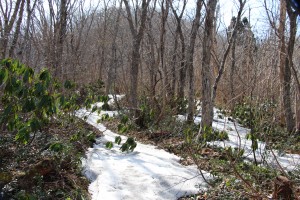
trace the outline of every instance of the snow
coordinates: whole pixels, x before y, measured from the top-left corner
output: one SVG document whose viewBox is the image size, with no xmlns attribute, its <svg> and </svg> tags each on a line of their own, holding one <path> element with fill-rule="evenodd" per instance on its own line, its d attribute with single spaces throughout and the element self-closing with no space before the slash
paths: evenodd
<svg viewBox="0 0 300 200">
<path fill-rule="evenodd" d="M 214 119 L 212 125 L 214 129 L 221 131 L 227 131 L 229 139 L 225 141 L 217 141 L 209 142 L 210 145 L 218 146 L 224 148 L 229 147 L 241 149 L 244 149 L 244 157 L 250 161 L 254 161 L 254 157 L 251 146 L 252 142 L 246 139 L 246 135 L 250 132 L 250 129 L 244 128 L 239 124 L 231 120 L 227 117 L 221 114 L 218 109 L 214 108 Z M 271 151 L 266 149 L 267 146 L 265 142 L 258 141 L 258 148 L 255 152 L 255 155 L 258 162 L 263 164 L 268 165 L 274 168 L 282 168 L 286 171 L 290 171 L 295 170 L 299 166 L 300 162 L 300 156 L 296 154 L 282 154 L 275 150 Z M 200 124 L 201 120 L 201 116 L 199 115 L 194 118 L 194 123 Z M 186 120 L 186 116 L 178 115 L 178 119 L 182 121 L 182 120 Z"/>
<path fill-rule="evenodd" d="M 114 142 L 115 137 L 119 135 L 109 130 L 102 124 L 96 122 L 103 114 L 107 114 L 111 117 L 118 114 L 116 111 L 103 111 L 99 114 L 90 112 L 89 110 L 82 109 L 77 112 L 77 116 L 82 117 L 87 116 L 87 122 L 94 126 L 104 133 L 104 137 L 98 138 L 92 149 L 88 149 L 85 160 L 83 158 L 84 173 L 91 182 L 89 189 L 93 200 L 106 199 L 114 200 L 149 199 L 154 200 L 167 199 L 174 200 L 186 195 L 197 193 L 200 189 L 205 190 L 207 186 L 195 165 L 188 166 L 184 166 L 179 163 L 180 158 L 177 156 L 151 145 L 147 145 L 137 142 L 137 146 L 132 153 L 123 153 L 119 150 L 120 146 L 115 144 L 112 149 L 108 149 L 104 146 L 108 140 Z M 230 146 L 234 148 L 244 149 L 244 157 L 252 162 L 254 158 L 251 147 L 251 141 L 246 139 L 246 134 L 251 131 L 234 122 L 230 121 L 228 117 L 221 115 L 217 109 L 214 109 L 214 115 L 213 128 L 227 132 L 229 137 L 228 141 L 218 141 L 210 142 L 210 145 L 214 145 L 225 148 Z M 293 170 L 297 167 L 300 161 L 299 155 L 291 154 L 286 154 L 282 155 L 276 151 L 266 150 L 266 144 L 263 142 L 258 142 L 258 148 L 255 153 L 258 161 L 262 164 L 267 164 L 272 167 L 278 168 L 278 162 L 283 169 L 288 171 Z M 194 121 L 198 125 L 201 121 L 201 116 L 197 116 Z M 213 178 L 209 173 L 203 172 L 207 179 Z M 186 116 L 179 115 L 178 120 L 186 120 Z M 123 96 L 117 94 L 116 99 L 120 100 Z M 121 136 L 123 142 L 128 138 Z M 110 99 L 109 104 L 113 103 L 113 99 Z M 98 102 L 97 106 L 103 105 Z"/>
<path fill-rule="evenodd" d="M 115 137 L 119 135 L 109 130 L 101 123 L 97 124 L 97 120 L 104 114 L 108 114 L 111 116 L 118 114 L 113 111 L 103 111 L 99 114 L 95 113 L 90 113 L 87 109 L 82 109 L 77 112 L 77 116 L 82 117 L 87 116 L 87 122 L 94 126 L 104 133 L 104 137 L 98 138 L 93 147 L 88 149 L 85 160 L 83 158 L 84 174 L 91 182 L 89 189 L 93 199 L 97 200 L 101 199 L 118 200 L 137 199 L 141 200 L 146 199 L 156 200 L 166 199 L 175 200 L 183 196 L 199 192 L 199 188 L 206 189 L 206 184 L 203 180 L 196 166 L 184 166 L 179 163 L 180 158 L 173 154 L 167 152 L 152 145 L 147 145 L 137 142 L 137 146 L 132 153 L 123 153 L 119 150 L 120 145 L 115 144 L 111 150 L 104 147 L 107 141 L 114 141 Z M 203 172 L 208 180 L 211 176 L 208 172 Z M 121 136 L 123 142 L 128 138 Z M 96 105 L 101 107 L 101 104 Z"/>
</svg>

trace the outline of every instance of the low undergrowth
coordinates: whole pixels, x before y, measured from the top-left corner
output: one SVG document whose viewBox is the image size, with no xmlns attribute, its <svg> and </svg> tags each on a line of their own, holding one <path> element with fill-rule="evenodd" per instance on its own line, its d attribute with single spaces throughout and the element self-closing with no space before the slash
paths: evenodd
<svg viewBox="0 0 300 200">
<path fill-rule="evenodd" d="M 63 84 L 53 79 L 47 68 L 38 73 L 31 68 L 22 64 L 15 60 L 5 59 L 0 62 L 0 151 L 0 199 L 81 199 L 90 199 L 87 189 L 89 184 L 85 177 L 81 174 L 81 159 L 85 154 L 86 149 L 92 145 L 96 137 L 102 134 L 99 131 L 75 116 L 76 110 L 83 107 L 91 108 L 94 112 L 99 109 L 92 107 L 92 103 L 99 100 L 108 99 L 104 96 L 99 96 L 95 95 L 90 86 L 85 90 L 76 90 L 75 84 L 67 80 Z"/>
<path fill-rule="evenodd" d="M 245 99 L 243 103 L 240 103 L 235 106 L 231 112 L 227 113 L 237 120 L 237 122 L 250 129 L 249 138 L 254 142 L 259 140 L 267 143 L 270 149 L 271 148 L 290 153 L 300 153 L 300 137 L 299 133 L 288 133 L 284 125 L 282 113 L 278 113 L 278 103 L 271 101 L 266 100 L 260 103 L 256 100 Z"/>
<path fill-rule="evenodd" d="M 102 135 L 99 131 L 80 119 L 75 118 L 71 121 L 68 119 L 53 120 L 45 127 L 38 132 L 30 144 L 26 145 L 20 144 L 15 141 L 8 132 L 2 133 L 0 141 L 0 168 L 1 170 L 0 177 L 1 199 L 83 199 L 90 199 L 87 189 L 89 182 L 82 174 L 81 159 L 85 154 L 85 150 L 93 144 L 95 137 Z"/>
</svg>

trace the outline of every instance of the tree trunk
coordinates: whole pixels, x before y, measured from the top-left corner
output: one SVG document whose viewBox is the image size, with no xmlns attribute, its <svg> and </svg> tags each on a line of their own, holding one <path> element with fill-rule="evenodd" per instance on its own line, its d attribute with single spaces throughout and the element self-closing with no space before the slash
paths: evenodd
<svg viewBox="0 0 300 200">
<path fill-rule="evenodd" d="M 31 5 L 31 1 L 29 0 L 27 0 L 26 10 L 27 14 L 26 24 L 24 36 L 20 51 L 21 51 L 21 56 L 20 58 L 22 62 L 28 65 L 29 65 L 30 50 L 29 47 L 29 30 L 30 26 L 31 18 L 33 11 L 35 8 L 37 1 L 38 0 L 34 0 L 33 5 L 34 6 L 30 7 Z"/>
<path fill-rule="evenodd" d="M 11 9 L 3 9 L 2 5 L 0 5 L 1 7 L 1 13 L 4 17 L 3 16 L 4 20 L 3 24 L 1 21 L 0 31 L 0 59 L 2 59 L 6 57 L 8 48 L 9 36 L 10 35 L 18 13 L 21 2 L 21 0 L 17 0 L 14 8 L 12 16 L 11 13 Z M 9 7 L 8 2 L 6 2 L 6 6 Z M 10 2 L 11 4 L 14 2 Z M 10 16 L 11 14 L 11 18 Z M 0 19 L 1 20 L 1 17 Z"/>
<path fill-rule="evenodd" d="M 198 29 L 199 29 L 200 23 L 201 9 L 203 4 L 202 0 L 197 0 L 197 4 L 196 11 L 195 19 L 193 21 L 192 29 L 191 31 L 189 47 L 187 49 L 187 57 L 186 55 L 187 60 L 186 64 L 188 72 L 189 80 L 189 90 L 188 99 L 187 122 L 189 123 L 193 123 L 194 115 L 195 104 L 195 100 L 194 73 L 193 59 L 194 55 L 194 50 L 197 33 Z"/>
<path fill-rule="evenodd" d="M 215 102 L 217 90 L 218 85 L 224 72 L 226 60 L 232 45 L 238 28 L 237 23 L 235 25 L 229 40 L 228 45 L 226 49 L 222 58 L 221 62 L 218 62 L 218 69 L 219 69 L 217 77 L 216 77 L 213 86 L 211 81 L 213 71 L 211 66 L 211 53 L 213 46 L 214 38 L 214 34 L 213 36 L 215 26 L 214 19 L 215 21 L 216 1 L 214 0 L 210 0 L 207 9 L 208 7 L 207 15 L 205 21 L 205 29 L 203 47 L 202 73 L 202 114 L 201 127 L 212 127 L 213 115 L 213 109 Z M 237 21 L 240 21 L 241 16 L 246 0 L 239 0 L 240 6 L 238 13 Z M 199 134 L 201 132 L 201 128 L 200 130 Z"/>
<path fill-rule="evenodd" d="M 60 73 L 60 78 L 63 79 L 63 67 L 62 63 L 63 55 L 63 47 L 66 36 L 67 26 L 67 0 L 61 0 L 60 3 L 60 10 L 59 17 L 60 15 L 58 27 L 59 28 L 58 32 L 58 36 L 56 44 L 56 48 L 55 65 L 54 76 L 58 78 Z"/>
<path fill-rule="evenodd" d="M 177 98 L 179 105 L 184 99 L 184 92 L 186 75 L 185 54 L 185 41 L 182 29 L 182 19 L 186 5 L 187 1 L 185 0 L 183 2 L 183 7 L 179 17 L 171 2 L 171 8 L 174 15 L 176 19 L 177 23 L 176 32 L 176 37 L 178 33 L 178 35 L 180 40 L 181 49 L 180 56 L 179 77 L 177 91 Z M 180 112 L 180 108 L 179 106 L 178 112 Z M 176 40 L 175 42 L 177 42 L 177 37 Z"/>
<path fill-rule="evenodd" d="M 236 44 L 236 34 L 234 34 L 233 37 L 233 42 L 231 52 L 231 63 L 229 80 L 230 84 L 230 109 L 233 109 L 234 103 L 233 99 L 235 98 L 235 94 L 234 79 L 234 75 L 236 63 L 236 50 L 235 52 Z"/>
<path fill-rule="evenodd" d="M 291 72 L 293 71 L 292 75 L 293 74 L 296 84 L 296 91 L 295 98 L 296 98 L 295 113 L 296 115 L 295 120 L 292 115 L 290 116 L 291 120 L 291 124 L 289 124 L 288 130 L 289 132 L 294 131 L 300 132 L 300 108 L 297 102 L 299 101 L 300 90 L 300 86 L 299 79 L 297 75 L 296 70 L 294 72 L 293 58 L 295 42 L 297 30 L 297 18 L 298 14 L 292 10 L 290 3 L 288 2 L 287 8 L 287 12 L 290 20 L 289 19 L 290 27 L 290 32 L 287 50 L 288 54 L 287 56 L 286 63 L 286 64 L 291 77 Z"/>
<path fill-rule="evenodd" d="M 209 0 L 207 4 L 207 9 L 205 21 L 204 35 L 203 42 L 203 47 L 202 70 L 202 114 L 201 127 L 211 127 L 213 118 L 213 108 L 212 85 L 213 87 L 212 81 L 213 71 L 211 65 L 211 54 L 213 46 L 214 37 L 213 32 L 214 34 L 214 26 L 215 14 L 217 2 L 217 0 Z"/>
<path fill-rule="evenodd" d="M 112 56 L 110 64 L 108 71 L 106 90 L 106 91 L 107 96 L 110 92 L 111 93 L 115 91 L 112 91 L 112 83 L 115 82 L 116 77 L 117 59 L 116 50 L 117 52 L 116 45 L 116 41 L 119 28 L 119 24 L 121 11 L 122 7 L 122 1 L 121 1 L 117 16 L 117 17 L 112 38 L 113 38 L 112 41 L 111 50 Z"/>
<path fill-rule="evenodd" d="M 148 7 L 150 2 L 150 0 L 143 0 L 142 3 L 142 7 L 140 23 L 139 28 L 135 27 L 132 17 L 131 10 L 129 5 L 128 0 L 124 0 L 125 8 L 126 6 L 127 18 L 130 27 L 132 38 L 132 48 L 131 57 L 130 78 L 130 95 L 129 97 L 131 106 L 135 109 L 138 105 L 137 97 L 138 97 L 137 91 L 138 77 L 140 58 L 140 46 L 144 33 L 146 23 Z"/>
<path fill-rule="evenodd" d="M 22 21 L 24 8 L 25 2 L 25 0 L 22 0 L 19 11 L 19 14 L 18 19 L 16 25 L 15 31 L 13 37 L 13 38 L 9 51 L 9 57 L 13 57 L 14 56 L 14 52 L 18 39 L 20 32 L 21 25 Z"/>
<path fill-rule="evenodd" d="M 169 11 L 169 0 L 163 0 L 161 4 L 161 19 L 160 26 L 161 24 L 160 37 L 160 65 L 162 70 L 163 78 L 162 83 L 163 81 L 163 87 L 162 91 L 163 95 L 163 104 L 162 113 L 164 110 L 165 106 L 167 103 L 170 89 L 170 85 L 169 80 L 167 66 L 165 60 L 165 46 L 166 24 L 167 20 Z"/>
<path fill-rule="evenodd" d="M 292 55 L 293 51 L 292 47 L 288 46 L 288 50 L 286 49 L 285 36 L 285 27 L 286 17 L 287 7 L 286 2 L 285 0 L 281 0 L 280 3 L 280 15 L 278 32 L 279 40 L 279 46 L 280 50 L 279 59 L 279 66 L 280 86 L 281 94 L 282 106 L 288 133 L 289 132 L 292 132 L 295 126 L 295 122 L 294 122 L 292 109 L 291 102 L 291 96 L 290 92 L 291 84 L 291 71 L 289 65 L 289 55 L 286 55 L 287 53 Z"/>
</svg>

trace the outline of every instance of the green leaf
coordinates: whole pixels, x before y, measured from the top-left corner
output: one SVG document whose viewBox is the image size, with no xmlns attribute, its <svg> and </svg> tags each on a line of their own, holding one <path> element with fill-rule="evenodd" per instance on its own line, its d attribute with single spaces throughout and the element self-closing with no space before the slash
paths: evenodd
<svg viewBox="0 0 300 200">
<path fill-rule="evenodd" d="M 24 127 L 23 127 L 19 130 L 18 131 L 15 137 L 15 140 L 24 143 L 22 144 L 27 144 L 29 140 L 30 136 L 28 129 L 25 125 Z"/>
<path fill-rule="evenodd" d="M 92 142 L 96 142 L 96 134 L 95 133 L 91 131 L 87 136 L 88 141 Z"/>
<path fill-rule="evenodd" d="M 101 117 L 101 120 L 104 121 L 109 119 L 109 115 L 106 113 L 107 114 L 103 114 Z"/>
<path fill-rule="evenodd" d="M 40 82 L 39 82 L 35 84 L 34 88 L 34 92 L 36 96 L 41 96 L 45 91 L 45 89 L 42 83 Z"/>
<path fill-rule="evenodd" d="M 120 144 L 122 140 L 120 136 L 116 136 L 115 139 L 115 143 L 119 145 L 120 145 Z"/>
<path fill-rule="evenodd" d="M 107 103 L 109 101 L 109 97 L 104 95 L 102 96 L 100 96 L 100 102 Z"/>
<path fill-rule="evenodd" d="M 31 72 L 30 68 L 27 68 L 24 72 L 23 78 L 23 82 L 25 83 L 29 82 L 30 79 L 32 74 L 31 73 Z"/>
<path fill-rule="evenodd" d="M 43 95 L 38 104 L 38 108 L 40 109 L 44 107 L 50 106 L 51 104 L 51 97 L 48 95 Z"/>
<path fill-rule="evenodd" d="M 127 126 L 123 126 L 121 130 L 120 129 L 120 133 L 126 133 L 128 131 L 128 127 Z"/>
<path fill-rule="evenodd" d="M 127 115 L 123 115 L 121 119 L 121 123 L 124 124 L 126 124 L 127 123 L 129 119 Z"/>
<path fill-rule="evenodd" d="M 92 113 L 96 111 L 98 108 L 97 106 L 93 106 L 91 113 L 92 111 Z"/>
<path fill-rule="evenodd" d="M 65 96 L 62 94 L 59 98 L 60 105 L 63 106 L 65 103 Z"/>
<path fill-rule="evenodd" d="M 130 146 L 129 150 L 132 151 L 136 148 L 137 144 L 136 142 L 133 142 Z"/>
<path fill-rule="evenodd" d="M 26 99 L 26 100 L 22 108 L 22 112 L 31 112 L 32 111 L 36 108 L 35 103 L 33 99 Z"/>
<path fill-rule="evenodd" d="M 51 144 L 49 148 L 51 149 L 49 150 L 56 152 L 60 152 L 64 149 L 64 145 L 62 143 L 58 142 Z"/>
<path fill-rule="evenodd" d="M 107 147 L 105 148 L 111 149 L 113 147 L 113 143 L 109 141 L 110 142 L 107 142 L 105 146 Z"/>
<path fill-rule="evenodd" d="M 3 68 L 0 70 L 0 85 L 1 85 L 7 81 L 8 77 L 8 70 Z"/>
<path fill-rule="evenodd" d="M 16 127 L 16 125 L 17 125 L 15 120 L 9 120 L 8 123 L 7 127 L 9 131 L 13 131 Z"/>
<path fill-rule="evenodd" d="M 120 149 L 122 152 L 130 150 L 129 149 L 129 145 L 126 143 L 124 143 L 120 148 Z"/>
<path fill-rule="evenodd" d="M 130 137 L 129 137 L 126 142 L 127 143 L 130 145 L 134 144 L 135 140 L 134 142 L 134 138 Z"/>
<path fill-rule="evenodd" d="M 41 125 L 39 120 L 37 118 L 33 118 L 33 119 L 29 121 L 29 125 L 31 129 L 32 132 L 35 132 L 41 129 Z"/>
<path fill-rule="evenodd" d="M 40 80 L 44 81 L 48 81 L 50 79 L 50 75 L 48 70 L 44 70 L 40 73 L 39 78 Z"/>
<path fill-rule="evenodd" d="M 64 84 L 64 87 L 67 89 L 72 89 L 73 88 L 75 84 L 73 84 L 70 80 L 66 80 Z"/>
</svg>

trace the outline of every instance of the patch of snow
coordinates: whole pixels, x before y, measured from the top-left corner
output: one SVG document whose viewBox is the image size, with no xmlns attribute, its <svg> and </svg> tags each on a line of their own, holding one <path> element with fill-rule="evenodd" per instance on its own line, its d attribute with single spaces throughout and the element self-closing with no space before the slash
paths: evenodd
<svg viewBox="0 0 300 200">
<path fill-rule="evenodd" d="M 137 199 L 141 200 L 145 199 L 157 200 L 166 199 L 175 200 L 183 196 L 198 193 L 199 189 L 204 190 L 207 186 L 195 165 L 189 166 L 184 166 L 179 163 L 180 158 L 173 154 L 167 152 L 152 145 L 147 145 L 137 142 L 137 146 L 132 153 L 122 153 L 119 149 L 121 145 L 114 144 L 113 149 L 108 149 L 104 146 L 108 140 L 114 142 L 115 137 L 119 135 L 109 130 L 102 124 L 96 122 L 103 114 L 116 115 L 117 113 L 113 111 L 103 111 L 99 114 L 93 113 L 85 109 L 81 109 L 75 114 L 79 117 L 87 116 L 87 122 L 94 126 L 104 133 L 104 137 L 98 138 L 93 147 L 88 149 L 85 160 L 83 158 L 84 173 L 91 182 L 89 190 L 92 195 L 92 199 L 126 200 Z M 206 178 L 210 179 L 211 175 L 207 172 L 203 172 Z M 121 136 L 123 143 L 128 137 Z"/>
<path fill-rule="evenodd" d="M 250 129 L 242 127 L 239 123 L 233 122 L 227 117 L 221 114 L 218 109 L 214 108 L 214 117 L 212 125 L 214 129 L 221 131 L 227 131 L 229 139 L 225 141 L 217 141 L 209 142 L 210 145 L 215 145 L 224 148 L 229 147 L 241 149 L 244 149 L 244 157 L 249 160 L 254 161 L 254 156 L 251 145 L 252 144 L 251 140 L 247 140 L 246 137 L 247 134 L 250 133 Z M 271 151 L 266 149 L 266 143 L 264 142 L 258 141 L 258 148 L 255 152 L 256 160 L 260 163 L 267 164 L 272 167 L 279 168 L 278 162 L 282 168 L 287 171 L 291 171 L 299 167 L 300 161 L 300 156 L 297 154 L 286 154 L 282 155 L 276 150 Z M 201 120 L 201 116 L 199 115 L 195 117 L 194 122 L 196 124 L 200 124 Z M 178 120 L 182 121 L 186 120 L 186 116 L 182 115 L 178 115 L 177 118 Z"/>
</svg>

